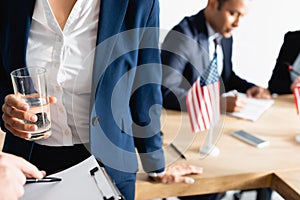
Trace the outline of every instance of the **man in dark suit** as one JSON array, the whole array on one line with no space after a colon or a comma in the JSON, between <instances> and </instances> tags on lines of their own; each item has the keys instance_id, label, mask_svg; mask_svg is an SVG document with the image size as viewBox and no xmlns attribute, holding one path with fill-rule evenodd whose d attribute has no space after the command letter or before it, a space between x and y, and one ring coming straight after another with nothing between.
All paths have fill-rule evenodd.
<instances>
[{"instance_id":1,"label":"man in dark suit","mask_svg":"<svg viewBox=\"0 0 300 200\"><path fill-rule=\"evenodd\" d=\"M300 65L300 62L296 64L295 61L300 59L300 31L295 31L293 32L287 32L284 37L284 41L282 45L270 80L269 79L268 87L271 93L284 94L290 94L296 85L296 84L300 83L299 73L299 69L295 68L296 66L293 68L297 73L289 70L289 66L295 65Z\"/></svg>"},{"instance_id":2,"label":"man in dark suit","mask_svg":"<svg viewBox=\"0 0 300 200\"><path fill-rule=\"evenodd\" d=\"M261 98L270 98L270 94L268 90L254 85L236 75L232 68L232 46L233 40L232 35L232 31L238 27L240 21L247 11L249 0L209 0L206 8L202 10L194 16L186 17L168 33L162 45L161 54L163 69L162 89L163 97L163 106L168 109L181 110L186 112L186 95L191 86L210 64L214 54L217 53L218 72L220 74L226 91L235 90L245 93L250 97ZM243 108L244 103L235 96L228 96L226 99L226 110L229 112L238 111ZM270 199L269 191L263 189L259 190L258 199ZM212 195L204 198L210 199L214 199L219 197ZM186 197L183 199L199 199L202 197Z\"/></svg>"},{"instance_id":3,"label":"man in dark suit","mask_svg":"<svg viewBox=\"0 0 300 200\"><path fill-rule=\"evenodd\" d=\"M186 110L185 101L186 93L199 76L205 67L207 67L214 51L212 46L215 38L219 44L217 48L218 58L218 69L224 84L226 92L234 89L244 93L251 97L264 98L269 98L270 96L267 90L250 83L236 75L232 68L232 45L233 41L231 33L234 29L238 27L240 21L247 11L247 1L243 0L233 1L235 0L209 0L206 8L193 16L186 17L168 33L163 43L161 55L163 67L163 79L162 83L163 101L164 108L179 110ZM237 98L227 97L227 111L238 111L244 106Z\"/></svg>"},{"instance_id":4,"label":"man in dark suit","mask_svg":"<svg viewBox=\"0 0 300 200\"><path fill-rule=\"evenodd\" d=\"M201 168L188 166L179 168L179 173L165 166L160 130L160 112L162 100L161 93L161 77L160 58L158 46L159 28L159 6L157 0L145 0L141 1L129 0L106 0L84 1L68 0L64 1L56 0L26 0L22 1L10 0L2 0L0 6L0 103L2 107L0 124L2 129L7 132L4 147L4 151L21 156L42 169L50 173L67 168L89 157L91 153L102 162L111 177L127 200L134 200L136 173L138 166L136 151L137 147L144 168L148 175L154 179L165 183L180 182L192 183L193 179L181 175L192 173L201 173ZM10 79L10 73L17 68L27 67L33 64L46 67L48 72L48 87L57 101L51 97L52 136L45 140L29 141L30 137L29 131L37 128L35 124L36 118L35 114L28 111L29 105L25 104L19 97L13 94L13 88ZM28 124L23 120L33 122ZM92 151L87 151L86 146Z\"/></svg>"}]
</instances>

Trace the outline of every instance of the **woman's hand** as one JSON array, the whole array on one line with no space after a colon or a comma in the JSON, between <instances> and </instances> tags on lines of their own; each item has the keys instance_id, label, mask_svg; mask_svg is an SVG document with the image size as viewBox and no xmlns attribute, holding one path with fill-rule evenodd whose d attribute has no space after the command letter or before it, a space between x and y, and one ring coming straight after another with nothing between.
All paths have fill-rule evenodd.
<instances>
[{"instance_id":1,"label":"woman's hand","mask_svg":"<svg viewBox=\"0 0 300 200\"><path fill-rule=\"evenodd\" d=\"M194 179L190 177L184 176L187 175L195 174L199 174L203 173L203 168L201 167L196 166L192 165L176 164L175 165L171 165L167 167L165 172L163 175L155 177L152 178L155 180L164 183L186 183L190 184L194 183Z\"/></svg>"},{"instance_id":2,"label":"woman's hand","mask_svg":"<svg viewBox=\"0 0 300 200\"><path fill-rule=\"evenodd\" d=\"M27 124L23 122L25 121L34 122L37 120L37 116L33 113L29 112L29 106L28 104L23 102L19 96L12 94L5 96L5 100L3 105L2 108L3 113L2 118L4 122L6 129L16 136L26 139L30 139L31 137L30 131L36 131L38 127L34 124ZM54 97L49 97L49 102L50 104L54 104L56 102L56 98Z\"/></svg>"}]
</instances>

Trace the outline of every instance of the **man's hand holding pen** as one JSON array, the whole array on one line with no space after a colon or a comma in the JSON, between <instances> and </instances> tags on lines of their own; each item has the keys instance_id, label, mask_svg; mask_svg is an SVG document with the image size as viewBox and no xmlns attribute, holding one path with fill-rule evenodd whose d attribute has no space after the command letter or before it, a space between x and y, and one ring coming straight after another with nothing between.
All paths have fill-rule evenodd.
<instances>
[{"instance_id":1,"label":"man's hand holding pen","mask_svg":"<svg viewBox=\"0 0 300 200\"><path fill-rule=\"evenodd\" d=\"M246 102L240 98L238 97L238 93L236 90L232 90L234 91L231 91L222 95L223 99L224 97L226 101L226 112L239 112L246 106ZM270 99L271 97L269 90L261 87L255 86L253 86L246 91L246 94L248 98L253 98Z\"/></svg>"},{"instance_id":2,"label":"man's hand holding pen","mask_svg":"<svg viewBox=\"0 0 300 200\"><path fill-rule=\"evenodd\" d=\"M238 96L238 92L235 90L233 90L229 92L222 95L223 100L225 100L226 104L226 112L239 112L246 106L246 102L240 98ZM225 110L223 107L222 110ZM223 105L221 102L221 106Z\"/></svg>"},{"instance_id":3,"label":"man's hand holding pen","mask_svg":"<svg viewBox=\"0 0 300 200\"><path fill-rule=\"evenodd\" d=\"M226 105L227 103L226 110L228 112L239 112L246 106L246 102L242 100L242 99L237 96L239 95L236 95L232 96L227 96L226 99Z\"/></svg>"}]
</instances>

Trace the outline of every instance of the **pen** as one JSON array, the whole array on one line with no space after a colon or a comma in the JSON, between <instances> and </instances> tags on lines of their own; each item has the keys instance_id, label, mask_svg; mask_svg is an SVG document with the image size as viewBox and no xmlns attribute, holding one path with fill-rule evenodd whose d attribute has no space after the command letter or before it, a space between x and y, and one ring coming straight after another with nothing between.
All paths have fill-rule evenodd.
<instances>
[{"instance_id":1,"label":"pen","mask_svg":"<svg viewBox=\"0 0 300 200\"><path fill-rule=\"evenodd\" d=\"M289 65L288 68L288 70L298 76L300 76L300 72L299 74L298 72L294 70L292 65Z\"/></svg>"},{"instance_id":2,"label":"pen","mask_svg":"<svg viewBox=\"0 0 300 200\"><path fill-rule=\"evenodd\" d=\"M61 178L51 177L45 177L41 179L30 178L26 178L26 184L31 183L42 183L55 182L62 181L62 180Z\"/></svg>"},{"instance_id":3,"label":"pen","mask_svg":"<svg viewBox=\"0 0 300 200\"><path fill-rule=\"evenodd\" d=\"M179 154L181 158L186 159L186 158L182 152L172 143L170 143L170 146Z\"/></svg>"}]
</instances>

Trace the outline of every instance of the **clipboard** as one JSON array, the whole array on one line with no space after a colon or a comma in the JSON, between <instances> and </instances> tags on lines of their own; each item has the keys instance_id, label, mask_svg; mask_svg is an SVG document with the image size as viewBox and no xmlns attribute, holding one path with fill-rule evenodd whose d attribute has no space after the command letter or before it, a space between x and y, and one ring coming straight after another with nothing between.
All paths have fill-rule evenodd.
<instances>
[{"instance_id":1,"label":"clipboard","mask_svg":"<svg viewBox=\"0 0 300 200\"><path fill-rule=\"evenodd\" d=\"M26 184L24 187L25 191L24 196L19 199L23 200L54 200L52 199L61 200L69 199L76 200L88 199L91 200L124 200L124 198L119 191L108 175L103 167L100 167L97 161L94 156L90 156L90 157L78 164L60 172L50 175L63 179L59 182L39 183Z\"/></svg>"}]
</instances>

